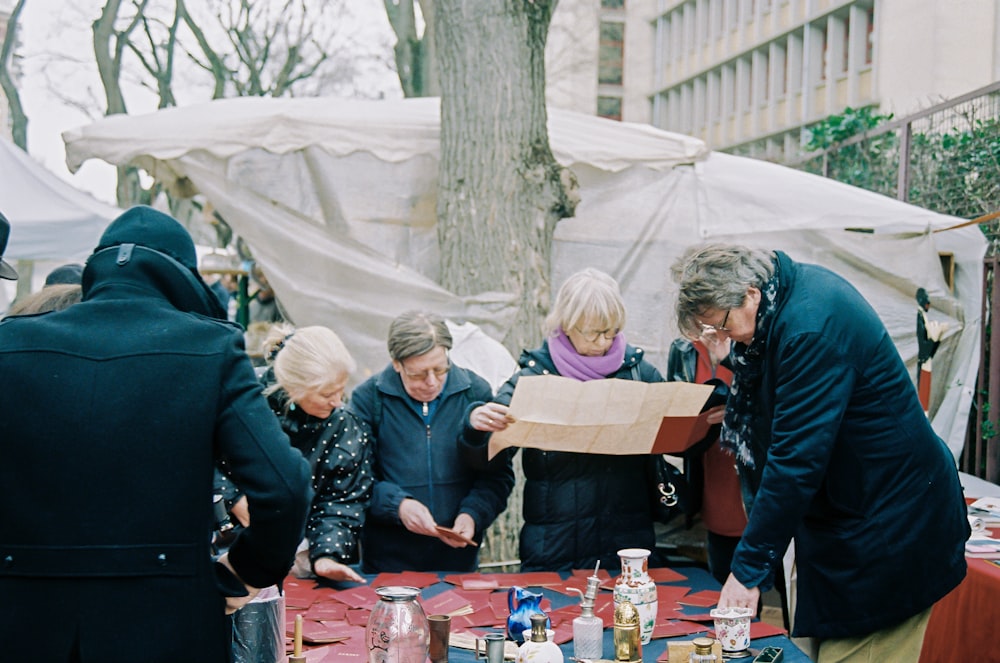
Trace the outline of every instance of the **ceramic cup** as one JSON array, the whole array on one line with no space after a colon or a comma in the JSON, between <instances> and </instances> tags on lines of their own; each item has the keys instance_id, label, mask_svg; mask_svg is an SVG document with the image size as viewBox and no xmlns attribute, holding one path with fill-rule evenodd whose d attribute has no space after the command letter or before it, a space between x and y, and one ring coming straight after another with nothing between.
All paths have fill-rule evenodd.
<instances>
[{"instance_id":1,"label":"ceramic cup","mask_svg":"<svg viewBox=\"0 0 1000 663\"><path fill-rule=\"evenodd\" d=\"M448 652L450 637L450 631L451 615L429 615L427 618L430 632L429 649L429 656L432 663L448 663Z\"/></svg>"},{"instance_id":2,"label":"ceramic cup","mask_svg":"<svg viewBox=\"0 0 1000 663\"><path fill-rule=\"evenodd\" d=\"M754 611L750 608L743 608L732 607L721 609L717 608L710 611L710 615L714 620L714 626L717 638L720 642L723 652L740 652L748 649L750 642L750 621Z\"/></svg>"}]
</instances>

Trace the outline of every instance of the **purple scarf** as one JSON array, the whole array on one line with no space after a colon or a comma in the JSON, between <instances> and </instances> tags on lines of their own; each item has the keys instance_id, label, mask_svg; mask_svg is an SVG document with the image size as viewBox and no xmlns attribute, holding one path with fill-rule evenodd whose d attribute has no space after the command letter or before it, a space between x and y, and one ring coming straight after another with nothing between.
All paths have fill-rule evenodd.
<instances>
[{"instance_id":1,"label":"purple scarf","mask_svg":"<svg viewBox=\"0 0 1000 663\"><path fill-rule=\"evenodd\" d=\"M605 378L619 370L624 362L626 343L623 333L619 332L615 337L607 352L602 356L592 357L580 355L561 328L554 335L549 338L549 350L555 366L560 375L582 381Z\"/></svg>"}]
</instances>

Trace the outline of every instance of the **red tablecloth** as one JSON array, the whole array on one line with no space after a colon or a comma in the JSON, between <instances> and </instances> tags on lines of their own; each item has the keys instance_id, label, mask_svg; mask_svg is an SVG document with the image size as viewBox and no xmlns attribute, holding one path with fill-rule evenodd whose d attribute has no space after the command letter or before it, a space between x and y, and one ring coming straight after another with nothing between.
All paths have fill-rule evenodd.
<instances>
[{"instance_id":1,"label":"red tablecloth","mask_svg":"<svg viewBox=\"0 0 1000 663\"><path fill-rule=\"evenodd\" d=\"M1000 567L988 560L982 559L968 559L968 575L961 584L934 606L926 632L920 663L952 663L956 661L1000 661L1000 652L996 647L996 634L1000 619Z\"/></svg>"}]
</instances>

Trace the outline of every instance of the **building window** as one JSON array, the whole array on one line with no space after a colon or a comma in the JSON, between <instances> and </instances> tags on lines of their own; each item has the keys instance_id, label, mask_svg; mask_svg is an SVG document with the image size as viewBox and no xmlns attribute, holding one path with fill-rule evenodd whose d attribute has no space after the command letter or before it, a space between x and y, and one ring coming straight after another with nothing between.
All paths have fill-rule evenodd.
<instances>
[{"instance_id":1,"label":"building window","mask_svg":"<svg viewBox=\"0 0 1000 663\"><path fill-rule=\"evenodd\" d=\"M601 7L608 9L620 9L624 8L625 2L624 0L601 0Z\"/></svg>"},{"instance_id":2,"label":"building window","mask_svg":"<svg viewBox=\"0 0 1000 663\"><path fill-rule=\"evenodd\" d=\"M619 97L605 96L598 96L597 112L598 116L614 120L622 120L621 113L622 99Z\"/></svg>"},{"instance_id":3,"label":"building window","mask_svg":"<svg viewBox=\"0 0 1000 663\"><path fill-rule=\"evenodd\" d=\"M624 22L600 22L600 31L598 79L600 84L623 85L623 78Z\"/></svg>"}]
</instances>

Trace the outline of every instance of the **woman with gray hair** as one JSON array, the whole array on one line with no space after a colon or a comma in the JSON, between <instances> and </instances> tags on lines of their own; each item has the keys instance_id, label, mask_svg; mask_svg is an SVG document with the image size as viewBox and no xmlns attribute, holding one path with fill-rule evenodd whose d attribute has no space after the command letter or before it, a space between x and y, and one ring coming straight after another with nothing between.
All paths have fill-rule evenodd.
<instances>
[{"instance_id":1,"label":"woman with gray hair","mask_svg":"<svg viewBox=\"0 0 1000 663\"><path fill-rule=\"evenodd\" d=\"M619 568L618 550L632 547L655 548L654 521L647 485L652 485L654 455L610 455L548 451L526 448L521 451L525 477L523 508L524 522L520 537L521 571L591 569L599 559L603 568ZM494 400L472 409L462 441L471 454L484 454L491 434L508 427L508 406L519 378L524 375L559 375L582 381L613 378L658 382L664 381L658 370L645 360L643 350L627 344L623 332L627 315L618 284L610 275L589 267L570 276L561 287L546 322L547 337L540 348L521 353L520 368L498 392ZM497 455L499 459L517 452L516 448Z\"/></svg>"},{"instance_id":2,"label":"woman with gray hair","mask_svg":"<svg viewBox=\"0 0 1000 663\"><path fill-rule=\"evenodd\" d=\"M306 537L297 551L293 574L299 577L317 576L338 581L365 582L364 578L351 566L359 561L359 537L372 492L371 448L367 427L342 406L349 376L355 369L355 362L337 334L323 326L308 326L297 329L286 323L272 325L262 347L269 366L262 379L269 404L293 446L310 462L314 494L306 526ZM238 487L224 477L217 477L217 492L223 495L232 513L243 526L248 525L251 515Z\"/></svg>"},{"instance_id":3,"label":"woman with gray hair","mask_svg":"<svg viewBox=\"0 0 1000 663\"><path fill-rule=\"evenodd\" d=\"M958 584L965 575L964 544L970 532L955 460L924 415L908 372L878 315L852 284L821 266L796 262L780 251L771 252L734 245L714 244L693 247L674 264L673 273L678 285L677 325L688 334L709 331L732 338L733 381L721 435L722 443L736 455L749 517L717 605L757 608L760 592L773 584L777 565L794 535L798 586L793 635L818 638L819 661L918 661L931 606Z\"/></svg>"},{"instance_id":4,"label":"woman with gray hair","mask_svg":"<svg viewBox=\"0 0 1000 663\"><path fill-rule=\"evenodd\" d=\"M488 400L493 394L488 382L472 371L453 364L448 356L453 340L444 319L428 312L412 311L398 316L390 325L387 343L391 364L356 388L349 407L372 429L375 482L373 499L362 535L363 567L366 573L413 571L474 571L477 565L477 547L485 530L504 509L514 480L510 461L501 458L478 470L468 465L455 448L470 403Z\"/></svg>"}]
</instances>

